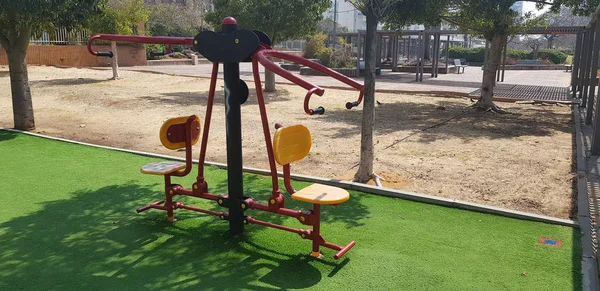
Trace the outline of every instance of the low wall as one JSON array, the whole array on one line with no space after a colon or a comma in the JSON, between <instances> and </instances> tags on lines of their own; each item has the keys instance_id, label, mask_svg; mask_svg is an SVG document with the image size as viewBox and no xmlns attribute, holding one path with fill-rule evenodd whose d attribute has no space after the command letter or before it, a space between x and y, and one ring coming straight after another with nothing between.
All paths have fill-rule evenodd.
<instances>
[{"instance_id":1,"label":"low wall","mask_svg":"<svg viewBox=\"0 0 600 291\"><path fill-rule=\"evenodd\" d=\"M457 67L455 66L449 66L447 71L445 67L440 66L438 69L438 74L453 74L457 73ZM414 66L398 66L396 70L396 72L416 73L416 67ZM423 69L423 73L426 74L430 74L432 71L432 67L424 67Z\"/></svg>"},{"instance_id":2,"label":"low wall","mask_svg":"<svg viewBox=\"0 0 600 291\"><path fill-rule=\"evenodd\" d=\"M331 70L333 70L339 73L348 77L356 77L357 72L356 68L331 68ZM301 67L300 70L300 75L324 76L328 76L327 75L320 72L309 67Z\"/></svg>"},{"instance_id":3,"label":"low wall","mask_svg":"<svg viewBox=\"0 0 600 291\"><path fill-rule=\"evenodd\" d=\"M86 46L82 45L30 45L27 54L27 63L31 65L56 65L78 67L102 67L109 66L110 62L110 58L106 57L97 57L89 53ZM122 46L118 46L118 56L119 66L143 66L147 65L146 58L146 51L144 47ZM4 50L0 48L0 65L8 65L8 59ZM110 46L94 46L95 51L111 51Z\"/></svg>"},{"instance_id":4,"label":"low wall","mask_svg":"<svg viewBox=\"0 0 600 291\"><path fill-rule=\"evenodd\" d=\"M190 59L165 59L163 60L148 60L147 63L148 66L163 66L182 65L194 65L193 61Z\"/></svg>"},{"instance_id":5,"label":"low wall","mask_svg":"<svg viewBox=\"0 0 600 291\"><path fill-rule=\"evenodd\" d=\"M564 65L558 64L560 65L506 65L506 70L566 70L566 66ZM502 67L502 66L498 67L501 71Z\"/></svg>"}]
</instances>

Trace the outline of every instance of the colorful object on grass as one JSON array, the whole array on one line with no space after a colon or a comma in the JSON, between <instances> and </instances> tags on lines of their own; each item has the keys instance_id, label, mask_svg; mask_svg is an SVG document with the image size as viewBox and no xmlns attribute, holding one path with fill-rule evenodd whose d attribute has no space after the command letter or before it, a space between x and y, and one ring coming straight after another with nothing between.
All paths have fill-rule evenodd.
<instances>
[{"instance_id":1,"label":"colorful object on grass","mask_svg":"<svg viewBox=\"0 0 600 291\"><path fill-rule=\"evenodd\" d=\"M307 90L304 100L304 111L310 115L326 113L322 106L311 110L308 103L313 94L322 96L325 90L308 82L274 64L269 58L277 58L294 62L307 66L359 90L359 100L345 103L346 108L350 109L359 105L363 97L363 85L335 71L309 60L272 49L269 37L263 32L237 29L237 23L234 18L228 17L223 20L221 32L203 31L194 38L152 37L143 37L112 35L95 35L88 44L88 49L93 55L111 57L113 52L94 52L91 43L97 39L145 43L193 45L194 49L213 63L213 67L201 144L198 174L191 191L170 181L172 176L182 177L188 175L192 166L192 146L199 139L201 122L196 115L168 119L160 130L160 142L169 149L186 148L186 163L168 164L164 162L150 164L142 168L142 173L163 175L165 184L165 199L158 201L137 209L138 213L151 209L165 210L169 221L175 221L174 210L184 209L216 216L229 222L231 235L243 234L245 224L257 224L298 234L301 238L313 241L311 256L321 258L320 246L338 251L333 257L337 260L355 245L354 240L342 247L325 241L320 232L321 213L320 206L325 204L336 205L349 200L349 194L346 190L330 186L314 184L298 191L291 186L290 163L304 158L310 150L312 139L309 130L300 124L284 128L279 123L272 143L258 64ZM272 193L267 203L263 204L244 194L242 164L241 106L249 96L248 86L240 77L239 62L251 62L258 104L270 168L272 183ZM228 194L216 195L208 192L208 184L204 177L204 165L216 86L219 63L223 63L225 90L227 164ZM297 229L256 219L244 213L251 209L274 213L294 218L304 225L312 226L312 229ZM305 211L284 208L284 197L280 191L276 162L283 166L285 188L293 199L313 204L313 208ZM188 196L215 201L219 206L228 208L228 211L213 211L186 205L181 202L173 200L175 196Z\"/></svg>"},{"instance_id":2,"label":"colorful object on grass","mask_svg":"<svg viewBox=\"0 0 600 291\"><path fill-rule=\"evenodd\" d=\"M538 241L538 243L554 247L559 248L562 246L562 241L554 239L552 239L544 237L540 237L540 238Z\"/></svg>"}]
</instances>

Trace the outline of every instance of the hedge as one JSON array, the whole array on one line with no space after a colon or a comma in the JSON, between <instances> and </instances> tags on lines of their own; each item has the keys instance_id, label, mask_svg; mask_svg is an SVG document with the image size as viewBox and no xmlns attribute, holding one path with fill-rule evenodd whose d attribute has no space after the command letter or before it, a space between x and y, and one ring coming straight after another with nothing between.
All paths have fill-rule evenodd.
<instances>
[{"instance_id":1,"label":"hedge","mask_svg":"<svg viewBox=\"0 0 600 291\"><path fill-rule=\"evenodd\" d=\"M451 47L449 51L449 58L454 59L464 59L468 62L477 62L481 63L484 62L485 54L485 48L483 47L473 48ZM538 53L538 59L546 59L555 64L564 64L568 56L567 54L559 50L549 49L540 49ZM520 50L508 49L507 53L507 57L518 59L533 59L533 52L529 50Z\"/></svg>"}]
</instances>

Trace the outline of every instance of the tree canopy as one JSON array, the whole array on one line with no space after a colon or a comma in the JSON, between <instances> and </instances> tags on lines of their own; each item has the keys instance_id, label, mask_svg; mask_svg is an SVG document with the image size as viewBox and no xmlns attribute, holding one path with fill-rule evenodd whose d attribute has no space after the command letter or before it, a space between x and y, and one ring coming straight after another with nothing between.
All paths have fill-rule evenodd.
<instances>
[{"instance_id":1,"label":"tree canopy","mask_svg":"<svg viewBox=\"0 0 600 291\"><path fill-rule=\"evenodd\" d=\"M86 26L94 33L108 33L129 35L136 34L136 27L141 23L146 23L151 12L145 8L143 0L107 0L102 10L103 13L94 15L87 21Z\"/></svg>"},{"instance_id":2,"label":"tree canopy","mask_svg":"<svg viewBox=\"0 0 600 291\"><path fill-rule=\"evenodd\" d=\"M39 31L54 27L65 27L70 28L81 24L91 16L100 12L105 0L58 0L50 1L28 0L0 0L0 33L0 38L8 39L10 34L15 31L20 31L24 29L28 29L34 31Z\"/></svg>"},{"instance_id":3,"label":"tree canopy","mask_svg":"<svg viewBox=\"0 0 600 291\"><path fill-rule=\"evenodd\" d=\"M149 32L153 35L176 36L194 36L204 29L205 24L202 18L203 14L203 7L199 5L194 5L185 9L180 6L171 4L157 4L155 5L150 5L148 8L151 12L147 25Z\"/></svg>"},{"instance_id":4,"label":"tree canopy","mask_svg":"<svg viewBox=\"0 0 600 291\"><path fill-rule=\"evenodd\" d=\"M206 20L214 26L216 30L220 30L221 23L222 19L228 16L232 16L237 20L239 28L244 29L260 30L268 34L274 43L287 40L305 37L316 33L317 29L317 23L323 18L323 14L331 5L331 0L213 0L214 11L207 13Z\"/></svg>"},{"instance_id":5,"label":"tree canopy","mask_svg":"<svg viewBox=\"0 0 600 291\"><path fill-rule=\"evenodd\" d=\"M35 128L33 108L28 78L26 59L26 54L32 32L38 32L55 27L71 28L83 24L89 17L101 13L105 0L54 0L50 1L28 0L0 0L0 44L6 51L8 58L11 83L12 102L15 128L23 130L29 130Z\"/></svg>"}]
</instances>

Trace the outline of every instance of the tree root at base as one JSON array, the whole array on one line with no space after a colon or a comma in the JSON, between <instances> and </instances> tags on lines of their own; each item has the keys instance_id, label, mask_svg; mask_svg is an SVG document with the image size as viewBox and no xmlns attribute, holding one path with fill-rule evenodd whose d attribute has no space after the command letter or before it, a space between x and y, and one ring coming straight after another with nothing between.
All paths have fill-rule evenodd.
<instances>
[{"instance_id":1,"label":"tree root at base","mask_svg":"<svg viewBox=\"0 0 600 291\"><path fill-rule=\"evenodd\" d=\"M474 104L470 106L470 107L479 111L496 113L501 114L510 114L512 113L508 111L501 108L495 104L493 103L490 105L481 105L480 102L478 102Z\"/></svg>"},{"instance_id":2,"label":"tree root at base","mask_svg":"<svg viewBox=\"0 0 600 291\"><path fill-rule=\"evenodd\" d=\"M358 180L356 176L354 178L352 181L354 182L366 184L370 181L373 180L378 187L383 187L381 181L385 181L385 179L373 172L369 175L369 179L365 181Z\"/></svg>"}]
</instances>

